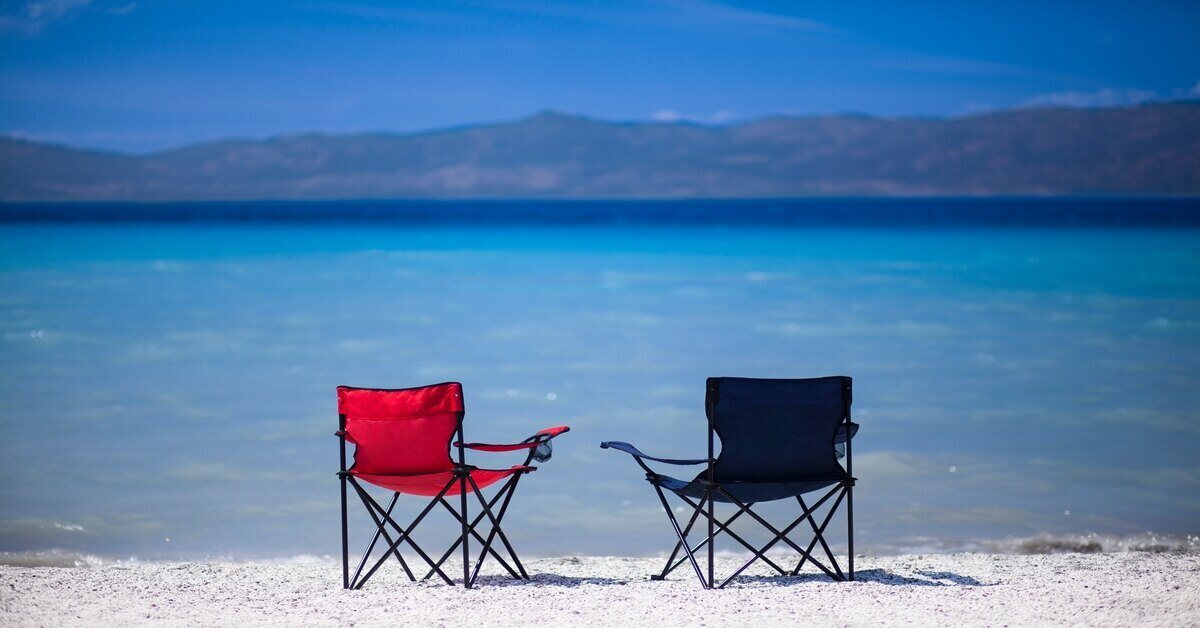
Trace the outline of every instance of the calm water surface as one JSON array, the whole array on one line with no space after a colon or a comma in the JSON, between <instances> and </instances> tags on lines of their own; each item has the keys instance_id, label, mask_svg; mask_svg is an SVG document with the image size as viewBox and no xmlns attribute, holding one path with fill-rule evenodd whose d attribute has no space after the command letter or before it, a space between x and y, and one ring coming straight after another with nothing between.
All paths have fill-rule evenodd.
<instances>
[{"instance_id":1,"label":"calm water surface","mask_svg":"<svg viewBox=\"0 0 1200 628\"><path fill-rule=\"evenodd\" d=\"M644 554L670 549L672 535L643 476L628 457L597 448L602 439L628 440L657 455L693 458L704 451L703 383L709 375L793 377L845 374L855 377L855 417L863 426L855 445L859 545L867 551L969 547L983 539L1054 534L1200 533L1200 231L1192 229L1022 228L721 227L680 225L483 227L389 224L125 224L7 224L0 231L0 552L60 549L117 557L282 556L338 552L335 385L402 387L457 379L466 385L468 438L507 443L548 425L571 424L553 459L522 485L506 528L526 553Z\"/></svg>"}]
</instances>

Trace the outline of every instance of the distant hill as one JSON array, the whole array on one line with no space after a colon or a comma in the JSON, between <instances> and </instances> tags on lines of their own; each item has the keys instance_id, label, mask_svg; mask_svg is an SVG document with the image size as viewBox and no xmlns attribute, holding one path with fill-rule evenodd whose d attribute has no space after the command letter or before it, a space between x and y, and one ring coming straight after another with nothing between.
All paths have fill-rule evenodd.
<instances>
[{"instance_id":1,"label":"distant hill","mask_svg":"<svg viewBox=\"0 0 1200 628\"><path fill-rule=\"evenodd\" d=\"M946 119L901 118L889 119L858 116L774 117L723 127L682 123L616 123L548 112L515 122L406 134L303 135L206 143L145 155L127 155L75 149L0 136L0 200L189 200L431 198L551 198L570 199L683 198L747 198L870 195L988 195L1137 194L1200 195L1200 102L1175 102L1106 109L1047 108L1014 110Z\"/></svg>"}]
</instances>

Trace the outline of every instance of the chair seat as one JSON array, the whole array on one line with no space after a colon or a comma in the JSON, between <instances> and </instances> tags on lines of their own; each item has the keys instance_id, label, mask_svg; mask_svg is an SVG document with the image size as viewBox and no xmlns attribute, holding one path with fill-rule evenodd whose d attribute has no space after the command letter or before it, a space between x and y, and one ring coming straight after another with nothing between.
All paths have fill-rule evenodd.
<instances>
[{"instance_id":1,"label":"chair seat","mask_svg":"<svg viewBox=\"0 0 1200 628\"><path fill-rule=\"evenodd\" d=\"M364 481L399 493L426 496L437 496L454 476L453 472L449 471L415 475L384 475L366 474L350 469L350 474ZM505 478L517 473L533 471L535 467L515 465L508 469L473 469L469 474L479 489L485 488ZM447 490L446 495L460 495L460 484L456 482ZM473 492L472 486L467 484L467 493Z\"/></svg>"},{"instance_id":2,"label":"chair seat","mask_svg":"<svg viewBox=\"0 0 1200 628\"><path fill-rule=\"evenodd\" d=\"M832 486L847 478L832 478L789 482L732 482L720 484L721 488L745 504L764 502L793 497ZM705 485L701 482L699 477L691 481L682 480L667 476L658 476L659 485L680 495L702 500L705 496ZM715 492L714 501L728 503L733 503L721 492Z\"/></svg>"}]
</instances>

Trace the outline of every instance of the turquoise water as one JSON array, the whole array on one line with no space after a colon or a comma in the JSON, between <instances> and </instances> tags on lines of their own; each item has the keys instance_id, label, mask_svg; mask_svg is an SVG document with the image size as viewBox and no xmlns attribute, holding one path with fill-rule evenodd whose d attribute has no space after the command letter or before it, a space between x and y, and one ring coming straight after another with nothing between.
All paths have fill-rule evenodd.
<instances>
[{"instance_id":1,"label":"turquoise water","mask_svg":"<svg viewBox=\"0 0 1200 628\"><path fill-rule=\"evenodd\" d=\"M108 225L3 225L0 239L0 551L64 550L118 557L281 556L338 552L335 385L402 387L458 379L466 387L468 439L504 442L562 422L574 430L557 441L556 457L523 483L505 528L527 553L645 554L670 549L672 535L642 474L626 456L598 449L599 440L627 440L656 455L691 457L704 453L703 383L708 375L795 377L843 374L855 377L857 545L865 551L973 547L983 540L1051 534L1189 534L1200 529L1200 230L949 227L945 228L641 226L490 226L375 224L120 224Z\"/></svg>"}]
</instances>

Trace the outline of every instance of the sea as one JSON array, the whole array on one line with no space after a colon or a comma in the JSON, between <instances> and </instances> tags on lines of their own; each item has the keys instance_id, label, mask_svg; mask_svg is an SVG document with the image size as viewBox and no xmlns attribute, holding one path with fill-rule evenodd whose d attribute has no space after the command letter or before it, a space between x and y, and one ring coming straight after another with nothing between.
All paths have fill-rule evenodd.
<instances>
[{"instance_id":1,"label":"sea","mask_svg":"<svg viewBox=\"0 0 1200 628\"><path fill-rule=\"evenodd\" d=\"M340 556L336 385L400 388L453 380L465 385L467 440L512 443L548 426L569 425L549 460L522 482L502 525L524 555L649 555L671 551L675 536L645 475L627 455L598 447L605 440L624 440L655 456L702 458L706 447L704 384L709 375L785 378L848 375L854 380L855 551L866 555L906 552L1193 551L1200 547L1200 199L1083 198L847 199L658 202L474 201L0 204L0 563L85 564L135 560L281 560ZM441 511L423 521L413 537L435 549L459 525ZM352 553L366 545L373 527L360 504L351 501ZM468 463L497 469L521 462L520 455L472 453ZM782 527L796 515L794 502L765 503L763 514ZM846 550L845 520L838 514L826 532L835 550ZM395 514L407 521L424 506L420 498L400 498ZM664 467L662 473L690 479L697 469ZM770 538L746 520L745 535Z\"/></svg>"}]
</instances>

